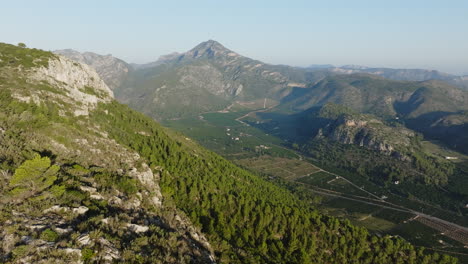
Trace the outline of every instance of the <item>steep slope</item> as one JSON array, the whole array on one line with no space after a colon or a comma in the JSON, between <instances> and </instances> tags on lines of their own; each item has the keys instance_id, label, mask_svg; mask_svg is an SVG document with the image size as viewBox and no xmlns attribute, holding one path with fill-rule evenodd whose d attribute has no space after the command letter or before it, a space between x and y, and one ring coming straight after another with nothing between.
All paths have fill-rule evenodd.
<instances>
[{"instance_id":1,"label":"steep slope","mask_svg":"<svg viewBox=\"0 0 468 264\"><path fill-rule=\"evenodd\" d=\"M345 263L386 263L405 262L456 263L456 259L446 256L426 254L398 238L372 236L364 229L355 227L344 221L322 215L284 190L235 166L216 155L201 148L189 139L162 128L149 118L113 101L110 90L99 80L93 77L96 73L84 66L46 52L0 44L0 151L1 189L0 211L1 261L9 263L91 262L194 263Z\"/></svg>"},{"instance_id":2,"label":"steep slope","mask_svg":"<svg viewBox=\"0 0 468 264\"><path fill-rule=\"evenodd\" d=\"M0 113L0 156L2 177L0 191L2 198L0 204L1 245L0 254L2 262L56 262L79 263L83 260L108 263L118 260L129 261L141 253L141 260L160 262L187 262L210 263L214 257L211 252L211 248L201 232L175 207L164 202L159 187L159 170L149 167L137 152L119 144L95 123L90 122L89 115L98 109L99 105L113 102L112 93L95 71L86 66L46 52L20 48L0 43L0 58L2 63L0 69L1 88ZM159 246L148 248L148 243L155 244Z\"/></svg>"},{"instance_id":3,"label":"steep slope","mask_svg":"<svg viewBox=\"0 0 468 264\"><path fill-rule=\"evenodd\" d=\"M249 101L267 98L277 101L290 93L293 87L305 87L319 77L302 69L286 66L276 65L270 65L244 57L226 48L216 41L211 40L202 43L187 52L177 55L166 60L161 64L157 63L155 67L144 67L134 72L120 88L115 90L117 99L140 111L144 112L157 119L172 118L178 118L184 116L194 116L203 112L221 110L235 101Z\"/></svg>"},{"instance_id":4,"label":"steep slope","mask_svg":"<svg viewBox=\"0 0 468 264\"><path fill-rule=\"evenodd\" d=\"M68 49L63 50L57 50L53 52L55 53L64 56L74 61L81 63L86 64L96 70L96 71L104 82L113 90L121 85L124 80L132 69L130 65L123 61L110 55L100 55L95 53L89 52L80 53L74 50Z\"/></svg>"}]
</instances>

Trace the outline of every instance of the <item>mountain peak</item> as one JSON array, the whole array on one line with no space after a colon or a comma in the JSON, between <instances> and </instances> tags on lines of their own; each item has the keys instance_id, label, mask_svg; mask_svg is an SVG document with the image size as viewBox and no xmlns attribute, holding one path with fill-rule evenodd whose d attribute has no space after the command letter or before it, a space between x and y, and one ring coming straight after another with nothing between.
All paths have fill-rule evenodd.
<instances>
[{"instance_id":1,"label":"mountain peak","mask_svg":"<svg viewBox=\"0 0 468 264\"><path fill-rule=\"evenodd\" d=\"M209 40L199 44L185 54L187 56L195 58L203 57L203 56L207 57L211 57L215 56L220 55L234 54L234 52L228 49L218 42L214 40Z\"/></svg>"},{"instance_id":2,"label":"mountain peak","mask_svg":"<svg viewBox=\"0 0 468 264\"><path fill-rule=\"evenodd\" d=\"M221 49L226 49L222 44L214 40L210 40L212 39L202 42L195 47L194 49L204 49L208 48Z\"/></svg>"}]
</instances>

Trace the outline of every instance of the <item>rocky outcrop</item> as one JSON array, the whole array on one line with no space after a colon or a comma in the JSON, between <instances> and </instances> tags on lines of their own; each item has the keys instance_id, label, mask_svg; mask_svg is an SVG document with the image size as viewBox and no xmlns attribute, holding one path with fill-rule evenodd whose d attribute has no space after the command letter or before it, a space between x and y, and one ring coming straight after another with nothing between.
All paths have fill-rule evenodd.
<instances>
[{"instance_id":1,"label":"rocky outcrop","mask_svg":"<svg viewBox=\"0 0 468 264\"><path fill-rule=\"evenodd\" d=\"M337 119L329 123L323 128L320 129L315 137L320 138L324 137L344 144L352 144L374 150L386 155L390 155L396 157L401 160L410 160L409 156L405 155L405 150L411 148L411 138L415 136L414 132L405 128L389 127L379 120L370 118L360 119L355 116L342 115Z\"/></svg>"},{"instance_id":2,"label":"rocky outcrop","mask_svg":"<svg viewBox=\"0 0 468 264\"><path fill-rule=\"evenodd\" d=\"M101 55L91 52L87 52L81 53L77 51L69 49L63 50L57 50L53 53L59 54L68 58L74 61L88 65L96 70L96 71L102 79L112 90L121 85L124 80L131 69L130 65L123 61L110 55Z\"/></svg>"},{"instance_id":3,"label":"rocky outcrop","mask_svg":"<svg viewBox=\"0 0 468 264\"><path fill-rule=\"evenodd\" d=\"M43 93L47 93L49 97L55 98L57 101L69 104L66 110L64 105L61 106L63 111L71 110L76 116L83 115L88 115L89 111L95 108L99 102L110 102L113 98L113 93L101 79L94 69L86 65L74 62L64 57L58 56L50 59L48 65L31 69L27 75L30 83L39 83L44 86L51 87L51 89L39 90L34 90L30 91L29 95L13 94L17 99L28 102L33 101L40 104L45 98Z\"/></svg>"},{"instance_id":4,"label":"rocky outcrop","mask_svg":"<svg viewBox=\"0 0 468 264\"><path fill-rule=\"evenodd\" d=\"M114 97L112 92L100 77L98 73L92 68L85 64L78 63L59 55L57 59L54 58L49 61L48 67L44 67L36 68L33 76L38 80L44 80L50 82L55 85L59 85L64 82L67 85L62 87L70 91L70 92L82 89L86 87L91 87L102 92L105 98L108 99ZM83 98L76 98L79 100Z\"/></svg>"}]
</instances>

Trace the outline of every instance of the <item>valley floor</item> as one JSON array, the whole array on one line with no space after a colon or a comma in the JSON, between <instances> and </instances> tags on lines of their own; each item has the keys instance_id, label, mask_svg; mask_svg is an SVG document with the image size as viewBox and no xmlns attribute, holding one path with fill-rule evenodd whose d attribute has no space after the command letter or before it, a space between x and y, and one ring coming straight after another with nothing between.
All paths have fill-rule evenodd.
<instances>
[{"instance_id":1,"label":"valley floor","mask_svg":"<svg viewBox=\"0 0 468 264\"><path fill-rule=\"evenodd\" d=\"M379 186L355 175L340 172L333 168L322 168L317 161L303 155L295 150L285 146L285 142L256 128L251 126L244 120L269 109L264 108L248 109L230 112L231 106L227 110L202 114L200 117L166 121L165 125L179 131L196 140L204 146L220 154L237 164L255 172L275 182L281 182L285 180L287 185L296 190L306 191L319 198L314 201L321 210L331 215L347 218L356 225L363 226L378 234L387 234L400 236L418 246L428 248L438 252L450 254L458 257L463 261L468 260L468 237L467 218L449 210L444 209L439 206L413 198L402 197L390 189ZM425 143L433 149L433 153L440 155L449 155L440 151L435 144Z\"/></svg>"}]
</instances>

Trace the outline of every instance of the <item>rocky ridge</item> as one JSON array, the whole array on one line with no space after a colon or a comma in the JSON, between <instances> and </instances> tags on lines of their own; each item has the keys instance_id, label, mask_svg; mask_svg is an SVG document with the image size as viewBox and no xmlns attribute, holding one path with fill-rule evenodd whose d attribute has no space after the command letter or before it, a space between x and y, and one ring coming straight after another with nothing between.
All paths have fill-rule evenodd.
<instances>
[{"instance_id":1,"label":"rocky ridge","mask_svg":"<svg viewBox=\"0 0 468 264\"><path fill-rule=\"evenodd\" d=\"M123 81L132 69L130 65L122 60L116 58L111 55L101 55L91 52L87 52L81 53L77 51L69 49L63 50L57 50L53 52L55 53L64 56L74 61L82 63L90 66L96 70L103 81L113 90L121 85Z\"/></svg>"}]
</instances>

